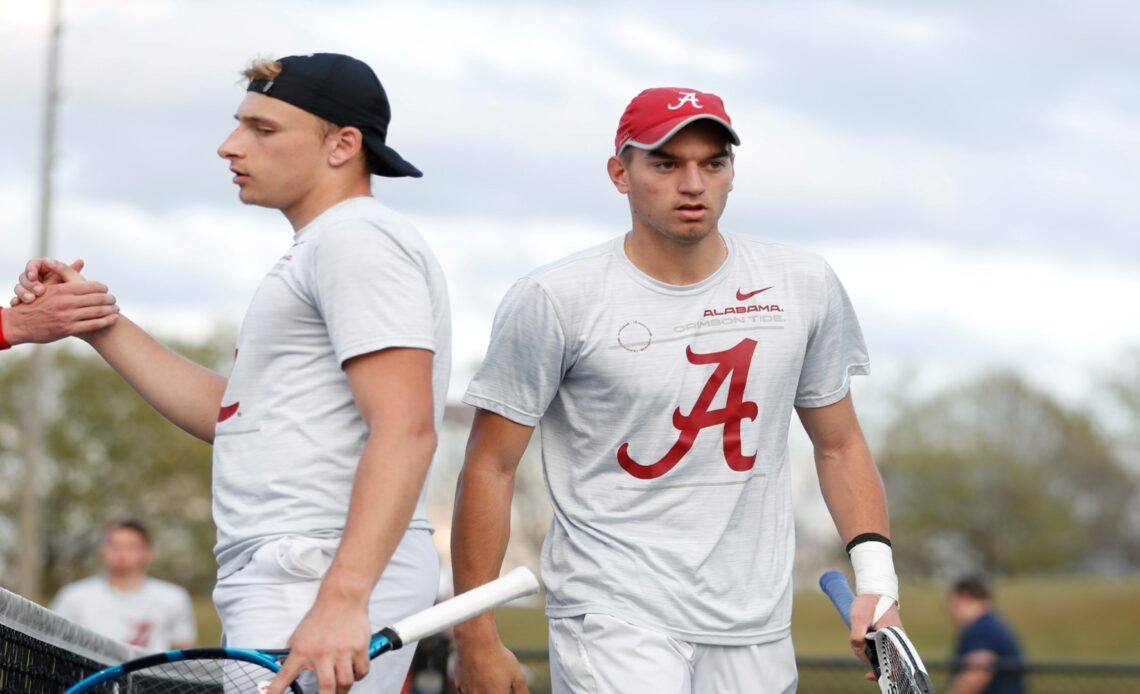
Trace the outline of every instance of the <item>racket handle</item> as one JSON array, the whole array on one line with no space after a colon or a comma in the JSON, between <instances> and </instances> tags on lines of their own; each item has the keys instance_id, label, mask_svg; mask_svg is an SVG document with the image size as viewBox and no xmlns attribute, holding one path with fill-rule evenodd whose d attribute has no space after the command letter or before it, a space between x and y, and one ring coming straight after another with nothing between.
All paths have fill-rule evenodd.
<instances>
[{"instance_id":1,"label":"racket handle","mask_svg":"<svg viewBox=\"0 0 1140 694\"><path fill-rule=\"evenodd\" d=\"M850 610L855 597L844 574L835 570L831 570L822 574L819 580L819 584L824 593L829 597L842 618L849 628L851 627Z\"/></svg>"},{"instance_id":2,"label":"racket handle","mask_svg":"<svg viewBox=\"0 0 1140 694\"><path fill-rule=\"evenodd\" d=\"M539 582L532 572L524 567L518 567L503 576L406 618L392 625L390 630L395 631L403 645L439 632L512 600L535 593L539 587Z\"/></svg>"}]
</instances>

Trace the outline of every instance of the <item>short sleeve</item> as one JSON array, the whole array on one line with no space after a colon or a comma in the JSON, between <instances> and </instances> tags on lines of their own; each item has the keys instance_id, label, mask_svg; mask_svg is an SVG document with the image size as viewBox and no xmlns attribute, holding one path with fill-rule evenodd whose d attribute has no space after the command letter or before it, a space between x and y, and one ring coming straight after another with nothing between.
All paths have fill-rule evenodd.
<instances>
[{"instance_id":1,"label":"short sleeve","mask_svg":"<svg viewBox=\"0 0 1140 694\"><path fill-rule=\"evenodd\" d=\"M850 387L850 376L869 374L869 357L858 319L846 291L830 266L824 263L821 281L820 304L816 322L810 333L795 400L795 406L813 408L826 406L839 401L846 395Z\"/></svg>"},{"instance_id":2,"label":"short sleeve","mask_svg":"<svg viewBox=\"0 0 1140 694\"><path fill-rule=\"evenodd\" d=\"M1017 649L1012 636L992 614L987 614L977 620L963 631L958 648L958 656L962 657L977 651L991 651L1002 657L1016 656Z\"/></svg>"},{"instance_id":3,"label":"short sleeve","mask_svg":"<svg viewBox=\"0 0 1140 694\"><path fill-rule=\"evenodd\" d=\"M987 651L998 652L1000 648L999 640L992 630L977 629L971 632L968 638L963 642L962 651L963 655L979 651Z\"/></svg>"},{"instance_id":4,"label":"short sleeve","mask_svg":"<svg viewBox=\"0 0 1140 694\"><path fill-rule=\"evenodd\" d=\"M565 332L555 307L548 295L533 278L523 278L514 285L502 301L496 314L486 358L473 379L463 400L466 404L493 412L522 425L536 426L557 393L568 364Z\"/></svg>"},{"instance_id":5,"label":"short sleeve","mask_svg":"<svg viewBox=\"0 0 1140 694\"><path fill-rule=\"evenodd\" d=\"M389 235L370 225L355 223L330 228L324 232L315 251L312 282L315 302L326 324L332 346L341 364L353 357L391 347L409 347L436 351L430 295L423 262L413 250L402 245Z\"/></svg>"},{"instance_id":6,"label":"short sleeve","mask_svg":"<svg viewBox=\"0 0 1140 694\"><path fill-rule=\"evenodd\" d=\"M69 584L61 588L51 603L49 609L57 614L73 621L77 621L79 616L75 608L76 604L75 595L74 584Z\"/></svg>"},{"instance_id":7,"label":"short sleeve","mask_svg":"<svg viewBox=\"0 0 1140 694\"><path fill-rule=\"evenodd\" d=\"M191 598L186 590L179 588L177 592L177 598L170 628L170 642L177 644L194 643L197 639L197 626Z\"/></svg>"}]
</instances>

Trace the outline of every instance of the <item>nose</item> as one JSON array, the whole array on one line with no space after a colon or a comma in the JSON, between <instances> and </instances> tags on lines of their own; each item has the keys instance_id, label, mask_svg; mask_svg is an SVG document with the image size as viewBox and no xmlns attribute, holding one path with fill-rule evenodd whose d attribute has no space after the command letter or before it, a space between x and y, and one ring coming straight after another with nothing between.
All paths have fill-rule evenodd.
<instances>
[{"instance_id":1,"label":"nose","mask_svg":"<svg viewBox=\"0 0 1140 694\"><path fill-rule=\"evenodd\" d=\"M699 164L695 162L690 162L683 167L679 181L679 192L688 195L700 195L705 191L705 187L703 178Z\"/></svg>"},{"instance_id":2,"label":"nose","mask_svg":"<svg viewBox=\"0 0 1140 694\"><path fill-rule=\"evenodd\" d=\"M235 128L217 149L218 156L227 160L232 159L239 158L240 156L237 145L237 138L240 128Z\"/></svg>"}]
</instances>

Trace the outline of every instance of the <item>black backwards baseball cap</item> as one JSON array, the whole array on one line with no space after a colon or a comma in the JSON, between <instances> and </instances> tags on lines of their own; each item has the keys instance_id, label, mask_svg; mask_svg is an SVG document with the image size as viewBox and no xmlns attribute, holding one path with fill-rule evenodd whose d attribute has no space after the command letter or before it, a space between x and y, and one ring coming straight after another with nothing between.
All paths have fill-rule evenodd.
<instances>
[{"instance_id":1,"label":"black backwards baseball cap","mask_svg":"<svg viewBox=\"0 0 1140 694\"><path fill-rule=\"evenodd\" d=\"M355 127L361 131L366 149L374 155L376 163L372 174L390 177L421 177L423 173L385 144L391 113L386 93L376 75L368 65L350 56L330 53L316 53L302 56L288 56L278 60L283 69L273 80L257 79L250 81L247 91L259 93L281 100L342 127Z\"/></svg>"}]
</instances>

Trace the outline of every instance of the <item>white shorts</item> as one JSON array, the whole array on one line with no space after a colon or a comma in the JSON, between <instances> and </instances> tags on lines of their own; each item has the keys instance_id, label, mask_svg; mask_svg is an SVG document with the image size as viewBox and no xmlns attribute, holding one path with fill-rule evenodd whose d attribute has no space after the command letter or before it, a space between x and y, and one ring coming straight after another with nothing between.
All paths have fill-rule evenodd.
<instances>
[{"instance_id":1,"label":"white shorts","mask_svg":"<svg viewBox=\"0 0 1140 694\"><path fill-rule=\"evenodd\" d=\"M588 614L576 617L551 619L549 623L552 693L557 694L625 694L631 692L651 692L655 694L695 694L745 692L752 694L787 694L795 692L798 679L791 636L769 643L744 646L721 646L686 642L600 614Z\"/></svg>"},{"instance_id":2,"label":"white shorts","mask_svg":"<svg viewBox=\"0 0 1140 694\"><path fill-rule=\"evenodd\" d=\"M269 542L257 550L246 565L218 582L212 596L222 624L224 644L229 647L271 649L284 647L297 625L314 603L322 579L332 560L340 539L289 537ZM439 584L439 560L428 530L408 530L395 551L371 596L370 617L373 632L430 606L436 600ZM415 649L414 643L373 660L369 674L352 688L353 694L399 694L406 677ZM315 679L310 671L300 681L306 692L316 692Z\"/></svg>"}]
</instances>

